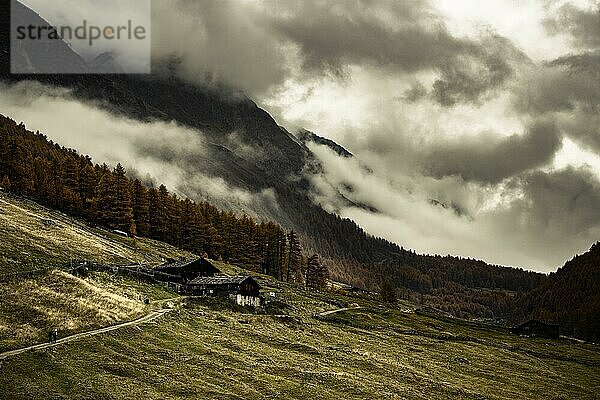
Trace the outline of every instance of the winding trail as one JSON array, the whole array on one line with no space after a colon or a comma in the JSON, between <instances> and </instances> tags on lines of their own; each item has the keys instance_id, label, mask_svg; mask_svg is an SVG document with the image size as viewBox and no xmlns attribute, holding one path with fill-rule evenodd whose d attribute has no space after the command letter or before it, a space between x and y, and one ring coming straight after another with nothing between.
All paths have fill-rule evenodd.
<instances>
[{"instance_id":1,"label":"winding trail","mask_svg":"<svg viewBox=\"0 0 600 400\"><path fill-rule=\"evenodd\" d=\"M150 322L173 310L171 309L160 309L135 320L119 324L90 331L79 333L62 338L53 343L43 343L23 348L0 353L0 360L1 360L33 350L40 350L53 347L83 338L100 334L127 327L134 326Z\"/></svg>"},{"instance_id":2,"label":"winding trail","mask_svg":"<svg viewBox=\"0 0 600 400\"><path fill-rule=\"evenodd\" d=\"M357 310L363 308L361 307L352 307L350 308L344 308L333 310L323 312L316 315L318 317L322 317L337 313L345 311L353 310Z\"/></svg>"}]
</instances>

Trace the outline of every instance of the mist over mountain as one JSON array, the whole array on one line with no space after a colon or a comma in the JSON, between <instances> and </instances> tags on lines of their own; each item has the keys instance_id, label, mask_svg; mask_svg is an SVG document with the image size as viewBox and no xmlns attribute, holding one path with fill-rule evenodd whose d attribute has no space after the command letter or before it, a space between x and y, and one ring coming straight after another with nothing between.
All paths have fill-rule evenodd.
<instances>
[{"instance_id":1,"label":"mist over mountain","mask_svg":"<svg viewBox=\"0 0 600 400\"><path fill-rule=\"evenodd\" d=\"M545 399L596 398L600 377L600 105L600 6L596 0L488 0L193 0L64 0L7 0L0 3L0 319L0 398L333 398ZM51 25L94 29L101 39L61 36L20 38L15 31ZM116 38L110 35L136 26L145 34Z\"/></svg>"},{"instance_id":2,"label":"mist over mountain","mask_svg":"<svg viewBox=\"0 0 600 400\"><path fill-rule=\"evenodd\" d=\"M172 120L202 131L207 147L221 146L205 156L202 170L212 171L209 180L224 179L243 191L260 186L262 192L272 187L255 174L250 181L248 172L255 166L276 179L289 176L310 199L328 210L356 221L370 233L421 252L470 256L505 265L516 265L543 271L553 271L574 253L585 250L597 237L600 158L594 153L597 80L592 79L597 69L593 37L596 31L586 28L587 40L576 39L581 33L566 22L576 15L587 24L596 17L591 6L547 7L542 11L526 6L537 17L528 24L530 36L508 29L492 17L488 30L470 30L442 4L413 3L400 6L392 1L381 1L375 9L355 8L349 3L289 2L266 8L266 3L153 1L152 48L153 77L101 78L83 82L81 77L43 78L48 85L71 86L77 99L92 99L93 105L146 122L153 118ZM351 160L326 150L332 146L312 146L315 142L301 143L282 126L294 133L304 128L339 145L354 155ZM228 151L238 157L225 164L211 162ZM356 36L346 37L344 32L362 32L363 42ZM540 52L535 44L554 49L550 52ZM183 92L186 96L165 95L168 91ZM385 46L393 42L400 52ZM563 99L556 87L569 94ZM256 103L261 104L253 122ZM433 205L432 199L449 207ZM477 12L466 7L460 12ZM200 27L204 35L193 34ZM227 175L229 168L239 171ZM190 166L196 176L200 171Z\"/></svg>"},{"instance_id":3,"label":"mist over mountain","mask_svg":"<svg viewBox=\"0 0 600 400\"><path fill-rule=\"evenodd\" d=\"M562 144L562 131L552 118L535 118L522 133L503 138L491 133L425 142L406 138L403 133L386 135L390 127L379 126L380 132L348 140L348 148L304 129L294 136L227 79L192 79L181 71L190 66L191 59L174 53L154 59L154 75L13 75L8 72L9 48L1 49L3 93L0 103L35 129L48 132L53 138L102 160L122 161L132 174L150 182L166 182L175 193L264 220L273 219L286 228L299 232L307 248L324 255L335 279L374 289L387 279L403 287L408 272L397 267L414 268L408 275L419 282L418 290L427 291L449 280L464 285L517 290L523 283L529 290L539 283L542 277L453 257L421 256L404 248L443 249L438 252L504 260L509 264L531 267L525 260L540 262L536 254L546 254L543 242L569 230L573 235L554 251L563 254L576 243L580 247L597 229L598 179L583 168L543 171L535 169L549 163ZM405 65L397 59L378 61L409 72L427 65L439 65L445 76L431 91L415 89L402 100L414 105L429 97L445 108L455 104L476 102L501 88L512 74L494 76L495 81L472 92L463 92L451 82L455 77L437 60L422 59L423 64ZM88 63L59 40L56 51L66 53L59 59L44 59L44 53L30 54L35 62L65 63L88 70L95 68L117 68L107 53ZM323 64L303 64L306 70L336 71L351 59L377 57L358 47L345 49ZM314 38L300 37L292 26L300 22L289 20L274 27L292 40L302 42L308 61L325 55L308 49L319 44ZM511 63L502 66L509 69L531 63L508 42L493 36L494 52L511 54ZM456 51L482 61L490 72L494 58L474 50L479 44L457 41L449 33L444 40L457 45ZM523 238L535 237L537 229L547 230L545 239L533 240L526 253ZM500 189L505 190L496 207L487 198ZM419 166L419 173L407 172L405 163ZM449 264L475 275L450 272ZM85 120L96 120L96 129L85 126ZM397 245L368 233L396 239ZM2 8L3 21L7 21L8 8ZM519 235L506 235L517 225ZM552 194L551 202L543 192L546 187ZM18 9L27 19L28 7ZM570 208L574 195L579 206ZM119 149L105 144L121 142ZM28 49L22 48L20 54L29 57ZM353 221L365 223L366 232ZM556 217L548 217L549 210L556 210ZM62 124L52 124L54 114ZM502 240L491 245L494 236Z\"/></svg>"},{"instance_id":4,"label":"mist over mountain","mask_svg":"<svg viewBox=\"0 0 600 400\"><path fill-rule=\"evenodd\" d=\"M333 277L362 286L375 287L383 280L395 275L392 265L407 264L424 271L439 268L448 262L431 257L422 257L384 240L371 237L351 221L327 212L313 202L311 175L306 176L306 167L315 161L316 156L308 147L276 123L271 116L246 97L226 87L205 86L188 84L164 71L151 76L118 75L14 75L3 73L2 78L9 86L6 92L18 96L54 99L58 97L83 104L85 112L95 113L94 108L101 110L100 118L122 120L125 125L138 123L150 128L154 124L174 121L184 129L196 131L201 145L190 148L185 135L180 137L182 149L195 149L184 153L152 138L137 140L134 152L140 152L160 165L170 166L176 165L185 173L175 180L173 190L185 196L198 199L208 198L218 206L243 212L265 219L274 219L288 229L294 229L300 233L307 248L321 253L330 263ZM225 197L210 198L214 185L195 184L199 176L222 180L227 192L240 190L251 195L236 201L230 201ZM465 268L483 269L481 273L489 274L495 271L517 276L522 272L486 266L482 262L472 266L465 264ZM312 141L333 149L347 157L349 153L331 141L312 136ZM31 79L44 85L31 89ZM65 88L68 92L53 93L54 88ZM259 196L270 192L269 201ZM2 64L6 67L9 59L2 57Z\"/></svg>"}]
</instances>

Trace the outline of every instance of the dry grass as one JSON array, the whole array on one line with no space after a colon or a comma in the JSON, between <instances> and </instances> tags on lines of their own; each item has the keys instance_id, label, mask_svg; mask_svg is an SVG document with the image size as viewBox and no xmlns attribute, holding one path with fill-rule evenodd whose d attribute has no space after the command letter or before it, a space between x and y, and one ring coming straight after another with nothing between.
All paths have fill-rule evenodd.
<instances>
[{"instance_id":1,"label":"dry grass","mask_svg":"<svg viewBox=\"0 0 600 400\"><path fill-rule=\"evenodd\" d=\"M280 306L265 313L256 313L217 299L189 299L174 312L150 324L108 333L44 351L23 354L4 361L0 367L0 398L69 398L146 399L227 398L372 399L594 399L600 383L600 353L597 346L558 341L524 339L479 325L439 319L413 314L409 303L392 308L382 307L374 298L332 292L316 293L261 277L264 290L276 292ZM130 302L138 291L155 291L154 287L109 274L93 274L83 281L56 273L32 287L42 286L43 297L57 285L75 288L82 295L97 299L107 307L120 307L122 315L137 309ZM363 308L315 318L316 313L337 308L333 303L357 303ZM93 314L97 321L105 321L118 315L114 310ZM227 272L244 272L235 267L219 264ZM20 291L23 296L32 286L28 284ZM164 298L165 293L157 293L154 298ZM81 298L84 305L95 302ZM287 314L287 319L274 315Z\"/></svg>"},{"instance_id":2,"label":"dry grass","mask_svg":"<svg viewBox=\"0 0 600 400\"><path fill-rule=\"evenodd\" d=\"M0 399L64 398L83 399L185 399L189 398L226 399L296 398L303 399L532 399L596 399L600 383L600 352L597 345L521 338L480 325L413 314L413 305L404 303L392 308L382 307L374 297L333 292L315 293L259 276L264 292L276 292L278 304L259 314L216 299L183 300L177 310L149 324L119 330L37 352L26 353L0 361ZM141 299L162 300L173 295L158 287L108 273L93 273L83 279L56 271L32 279L11 281L0 284L0 349L16 348L45 340L48 328L58 325L63 335L91 329L134 318L148 311ZM74 258L88 258L102 262L116 261L157 260L166 255L179 253L169 246L151 241L135 241L92 229L30 203L0 196L0 272L29 269ZM317 313L356 303L363 308L315 318ZM217 262L222 271L230 274L245 273L240 268ZM42 220L53 219L54 225Z\"/></svg>"},{"instance_id":3,"label":"dry grass","mask_svg":"<svg viewBox=\"0 0 600 400\"><path fill-rule=\"evenodd\" d=\"M133 319L147 312L150 306L144 304L144 298L158 299L163 298L170 294L157 287L140 284L124 278L97 273L83 279L60 271L52 271L47 274L33 279L17 280L0 284L0 349L12 349L45 341L49 330L56 326L60 331L61 336L114 324L123 321Z\"/></svg>"},{"instance_id":4,"label":"dry grass","mask_svg":"<svg viewBox=\"0 0 600 400\"><path fill-rule=\"evenodd\" d=\"M48 351L21 355L1 365L0 383L10 398L36 398L183 399L190 398L223 399L251 399L274 398L325 399L594 399L600 380L600 354L594 346L558 341L528 340L501 333L437 320L396 309L381 308L371 300L334 295L340 299L359 302L364 308L319 319L312 317L316 312L329 308L325 297L285 287L283 293L291 321L264 314L257 314L211 299L188 301L177 311L149 325L124 330L87 339Z\"/></svg>"},{"instance_id":5,"label":"dry grass","mask_svg":"<svg viewBox=\"0 0 600 400\"><path fill-rule=\"evenodd\" d=\"M185 252L163 243L147 239L134 239L122 237L103 230L92 228L82 222L55 211L43 207L35 203L0 192L0 274L40 269L46 267L63 265L72 260L89 260L111 264L136 263L159 264L163 258L193 257L190 253Z\"/></svg>"}]
</instances>

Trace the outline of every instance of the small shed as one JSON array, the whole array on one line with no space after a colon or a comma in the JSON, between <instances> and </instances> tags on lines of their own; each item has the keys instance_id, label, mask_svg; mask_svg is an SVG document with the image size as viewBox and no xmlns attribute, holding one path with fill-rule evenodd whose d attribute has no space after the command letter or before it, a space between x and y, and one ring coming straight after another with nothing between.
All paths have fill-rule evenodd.
<instances>
[{"instance_id":1,"label":"small shed","mask_svg":"<svg viewBox=\"0 0 600 400\"><path fill-rule=\"evenodd\" d=\"M185 284L198 277L210 277L221 272L206 258L196 258L196 259L171 263L155 268L155 272L159 273L154 275L158 279L160 279L161 275L165 278L160 280L178 283Z\"/></svg>"},{"instance_id":2,"label":"small shed","mask_svg":"<svg viewBox=\"0 0 600 400\"><path fill-rule=\"evenodd\" d=\"M219 275L221 276L203 277L198 277L189 282L187 286L190 294L198 296L228 296L238 304L244 306L249 305L259 307L263 305L263 299L260 295L260 286L256 280L249 276L231 276Z\"/></svg>"},{"instance_id":3,"label":"small shed","mask_svg":"<svg viewBox=\"0 0 600 400\"><path fill-rule=\"evenodd\" d=\"M512 333L520 336L533 337L539 337L553 339L558 339L560 335L559 330L559 325L546 323L538 320L530 320L518 326L511 328Z\"/></svg>"}]
</instances>

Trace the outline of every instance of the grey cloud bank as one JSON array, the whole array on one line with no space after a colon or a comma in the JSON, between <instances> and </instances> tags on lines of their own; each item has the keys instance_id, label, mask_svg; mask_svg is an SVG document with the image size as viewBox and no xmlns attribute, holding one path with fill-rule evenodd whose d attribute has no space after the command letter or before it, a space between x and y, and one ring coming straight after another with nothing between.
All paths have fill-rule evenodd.
<instances>
[{"instance_id":1,"label":"grey cloud bank","mask_svg":"<svg viewBox=\"0 0 600 400\"><path fill-rule=\"evenodd\" d=\"M279 206L273 190L267 188L257 194L235 186L208 171L203 162L211 157L210 144L205 138L202 132L184 127L174 122L169 123L157 121L142 122L111 114L90 103L82 103L72 96L68 90L58 89L33 82L26 81L13 85L0 84L0 110L18 121L24 121L28 129L40 131L61 145L77 149L80 153L90 155L96 163L106 162L113 166L120 162L132 173L144 180L165 184L169 190L182 196L208 201L224 209L243 210L258 218L264 218L264 214L251 212L254 210L277 210Z\"/></svg>"}]
</instances>

